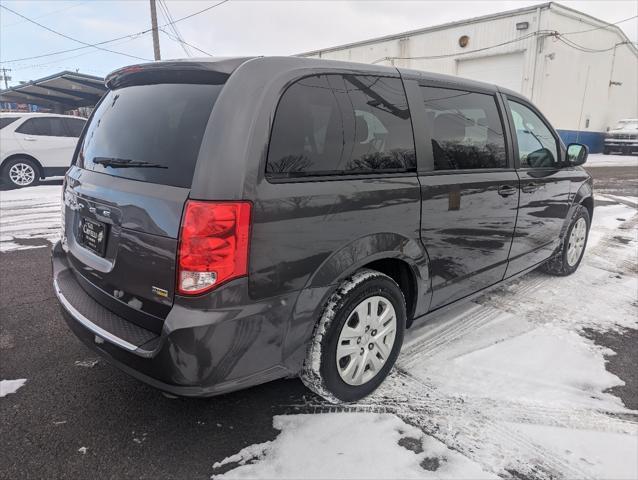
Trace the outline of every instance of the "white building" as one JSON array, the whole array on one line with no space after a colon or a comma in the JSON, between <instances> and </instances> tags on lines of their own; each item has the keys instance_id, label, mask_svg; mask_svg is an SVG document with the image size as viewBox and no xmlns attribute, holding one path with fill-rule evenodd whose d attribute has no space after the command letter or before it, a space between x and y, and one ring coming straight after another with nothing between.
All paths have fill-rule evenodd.
<instances>
[{"instance_id":1,"label":"white building","mask_svg":"<svg viewBox=\"0 0 638 480\"><path fill-rule=\"evenodd\" d=\"M593 152L601 151L603 133L620 119L638 117L638 50L619 27L552 2L539 5L402 33L300 54L304 56L395 66L455 75L496 84L520 92L529 98L543 111L566 142L577 140L588 144Z\"/></svg>"}]
</instances>

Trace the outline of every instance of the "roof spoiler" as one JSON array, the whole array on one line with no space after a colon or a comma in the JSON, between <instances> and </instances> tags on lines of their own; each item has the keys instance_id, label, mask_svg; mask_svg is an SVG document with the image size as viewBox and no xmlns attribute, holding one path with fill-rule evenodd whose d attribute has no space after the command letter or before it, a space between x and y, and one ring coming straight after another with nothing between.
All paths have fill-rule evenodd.
<instances>
[{"instance_id":1,"label":"roof spoiler","mask_svg":"<svg viewBox=\"0 0 638 480\"><path fill-rule=\"evenodd\" d=\"M224 84L235 69L253 56L246 58L218 59L205 59L201 61L191 60L181 60L140 64L124 67L109 74L104 81L108 89L115 89L127 86L136 85L167 83Z\"/></svg>"}]
</instances>

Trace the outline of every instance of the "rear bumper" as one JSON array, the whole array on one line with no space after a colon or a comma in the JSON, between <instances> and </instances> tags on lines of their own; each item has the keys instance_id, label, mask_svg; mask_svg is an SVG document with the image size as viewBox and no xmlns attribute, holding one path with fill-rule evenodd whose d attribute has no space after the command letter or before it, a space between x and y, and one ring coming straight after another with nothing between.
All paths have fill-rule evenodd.
<instances>
[{"instance_id":1,"label":"rear bumper","mask_svg":"<svg viewBox=\"0 0 638 480\"><path fill-rule=\"evenodd\" d=\"M52 262L54 289L64 317L70 328L81 341L115 366L139 380L161 390L180 396L212 396L237 390L294 374L282 365L282 347L285 330L294 298L278 298L258 302L238 301L248 299L246 282L240 280L222 287L215 300L199 297L192 306L188 300L176 298L174 307L169 314L159 335L134 324L108 310L85 292L69 267L65 254L59 242L53 247ZM217 304L219 309L202 309L202 303ZM232 306L225 303L225 297L232 300Z\"/></svg>"}]
</instances>

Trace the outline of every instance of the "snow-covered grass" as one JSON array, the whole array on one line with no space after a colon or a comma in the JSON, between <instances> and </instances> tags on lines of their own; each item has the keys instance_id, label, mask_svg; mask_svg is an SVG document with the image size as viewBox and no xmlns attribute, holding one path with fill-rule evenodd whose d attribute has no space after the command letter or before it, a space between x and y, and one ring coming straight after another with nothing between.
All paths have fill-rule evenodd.
<instances>
[{"instance_id":1,"label":"snow-covered grass","mask_svg":"<svg viewBox=\"0 0 638 480\"><path fill-rule=\"evenodd\" d=\"M26 383L27 379L18 379L14 380L0 380L0 397L4 397L7 395L14 393Z\"/></svg>"},{"instance_id":2,"label":"snow-covered grass","mask_svg":"<svg viewBox=\"0 0 638 480\"><path fill-rule=\"evenodd\" d=\"M598 154L590 154L586 162L585 167L621 167L623 166L638 167L638 155L605 155L600 153Z\"/></svg>"}]
</instances>

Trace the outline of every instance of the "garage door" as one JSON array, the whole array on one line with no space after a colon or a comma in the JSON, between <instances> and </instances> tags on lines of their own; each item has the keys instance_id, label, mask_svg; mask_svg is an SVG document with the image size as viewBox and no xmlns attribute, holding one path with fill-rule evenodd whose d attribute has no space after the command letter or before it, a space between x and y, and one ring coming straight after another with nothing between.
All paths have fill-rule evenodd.
<instances>
[{"instance_id":1,"label":"garage door","mask_svg":"<svg viewBox=\"0 0 638 480\"><path fill-rule=\"evenodd\" d=\"M524 52L489 56L472 59L457 60L457 74L462 77L492 83L521 93L522 88L524 57Z\"/></svg>"}]
</instances>

